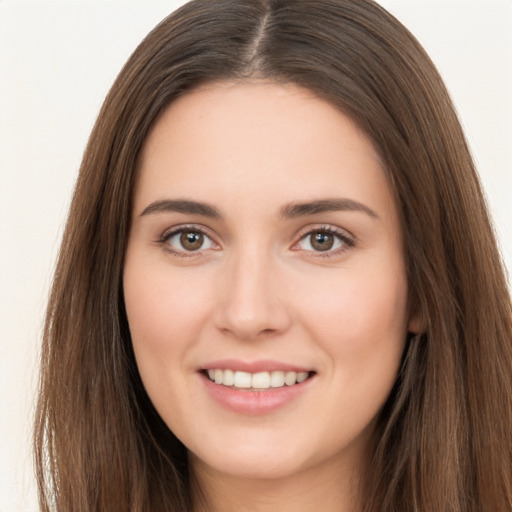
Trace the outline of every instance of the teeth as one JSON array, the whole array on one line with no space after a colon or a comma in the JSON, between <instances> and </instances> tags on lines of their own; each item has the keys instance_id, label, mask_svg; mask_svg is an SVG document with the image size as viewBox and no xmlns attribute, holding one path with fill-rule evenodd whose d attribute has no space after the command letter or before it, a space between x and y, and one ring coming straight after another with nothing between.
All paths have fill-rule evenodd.
<instances>
[{"instance_id":1,"label":"teeth","mask_svg":"<svg viewBox=\"0 0 512 512\"><path fill-rule=\"evenodd\" d=\"M305 381L309 377L309 372L280 371L251 373L240 371L235 371L228 369L209 369L207 372L210 380L218 384L244 389L262 389L277 388L285 386L291 386Z\"/></svg>"},{"instance_id":2,"label":"teeth","mask_svg":"<svg viewBox=\"0 0 512 512\"><path fill-rule=\"evenodd\" d=\"M270 386L270 376L269 372L261 372L252 375L252 382L251 380L252 385L251 387L259 389L268 389Z\"/></svg>"},{"instance_id":3,"label":"teeth","mask_svg":"<svg viewBox=\"0 0 512 512\"><path fill-rule=\"evenodd\" d=\"M297 375L296 372L290 371L291 372L287 372L284 377L285 383L286 385L290 386L295 384Z\"/></svg>"},{"instance_id":4,"label":"teeth","mask_svg":"<svg viewBox=\"0 0 512 512\"><path fill-rule=\"evenodd\" d=\"M224 370L223 380L223 384L226 386L233 386L235 381L234 377L235 373L231 370Z\"/></svg>"},{"instance_id":5,"label":"teeth","mask_svg":"<svg viewBox=\"0 0 512 512\"><path fill-rule=\"evenodd\" d=\"M251 374L246 372L238 371L236 371L234 375L234 386L238 388L251 388Z\"/></svg>"},{"instance_id":6,"label":"teeth","mask_svg":"<svg viewBox=\"0 0 512 512\"><path fill-rule=\"evenodd\" d=\"M298 373L297 374L297 383L300 383L304 381L308 378L308 372L300 372Z\"/></svg>"},{"instance_id":7,"label":"teeth","mask_svg":"<svg viewBox=\"0 0 512 512\"><path fill-rule=\"evenodd\" d=\"M284 372L280 371L275 371L270 374L270 387L275 388L284 386L285 382Z\"/></svg>"}]
</instances>

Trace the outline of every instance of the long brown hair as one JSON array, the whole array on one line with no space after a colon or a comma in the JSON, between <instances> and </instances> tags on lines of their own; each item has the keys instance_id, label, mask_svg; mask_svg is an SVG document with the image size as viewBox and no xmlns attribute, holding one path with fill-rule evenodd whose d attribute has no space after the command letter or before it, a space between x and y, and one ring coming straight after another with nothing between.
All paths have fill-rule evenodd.
<instances>
[{"instance_id":1,"label":"long brown hair","mask_svg":"<svg viewBox=\"0 0 512 512\"><path fill-rule=\"evenodd\" d=\"M148 35L125 65L105 100L87 147L76 186L49 301L42 354L40 393L34 434L41 509L46 512L96 511L142 512L187 511L191 503L186 449L159 418L144 390L134 360L123 301L122 272L137 161L143 142L156 118L171 101L200 84L214 80L237 81L262 78L299 84L331 102L354 120L371 137L385 164L400 212L405 244L411 308L423 318L423 334L409 342L394 389L377 420L372 460L364 480L364 511L423 512L512 511L512 322L511 301L482 192L457 116L437 71L414 37L393 17L371 0L194 0L167 18Z\"/></svg>"}]
</instances>

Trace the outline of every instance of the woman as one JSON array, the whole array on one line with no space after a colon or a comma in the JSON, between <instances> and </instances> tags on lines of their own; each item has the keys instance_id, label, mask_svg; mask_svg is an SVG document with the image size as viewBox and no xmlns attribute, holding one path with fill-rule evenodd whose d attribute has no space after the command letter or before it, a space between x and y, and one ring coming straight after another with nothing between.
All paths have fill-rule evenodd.
<instances>
[{"instance_id":1,"label":"woman","mask_svg":"<svg viewBox=\"0 0 512 512\"><path fill-rule=\"evenodd\" d=\"M481 190L457 117L437 71L414 38L378 5L368 0L233 1L192 1L169 17L150 33L126 64L105 101L85 153L62 246L46 322L40 397L35 438L42 509L144 511L224 510L477 511L512 510L512 334L510 298Z\"/></svg>"}]
</instances>

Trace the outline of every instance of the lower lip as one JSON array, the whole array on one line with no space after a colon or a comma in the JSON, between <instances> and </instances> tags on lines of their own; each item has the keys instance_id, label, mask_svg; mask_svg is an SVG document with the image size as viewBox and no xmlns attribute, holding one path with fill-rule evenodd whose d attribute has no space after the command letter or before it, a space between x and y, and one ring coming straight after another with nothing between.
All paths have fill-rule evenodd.
<instances>
[{"instance_id":1,"label":"lower lip","mask_svg":"<svg viewBox=\"0 0 512 512\"><path fill-rule=\"evenodd\" d=\"M240 390L214 383L206 376L201 374L207 391L214 400L225 408L234 412L244 414L255 415L268 413L276 410L291 402L305 392L310 386L315 376L309 378L305 381L291 386L285 386L278 388L271 388L259 391Z\"/></svg>"}]
</instances>

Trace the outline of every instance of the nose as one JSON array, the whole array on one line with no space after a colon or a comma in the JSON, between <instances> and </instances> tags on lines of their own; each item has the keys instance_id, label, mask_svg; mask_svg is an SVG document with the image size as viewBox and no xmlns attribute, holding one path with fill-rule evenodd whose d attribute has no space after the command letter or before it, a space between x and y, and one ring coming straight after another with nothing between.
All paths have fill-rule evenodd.
<instances>
[{"instance_id":1,"label":"nose","mask_svg":"<svg viewBox=\"0 0 512 512\"><path fill-rule=\"evenodd\" d=\"M223 274L219 292L220 299L217 304L215 319L217 328L242 340L252 340L263 337L275 335L285 332L291 324L291 316L285 291L280 278L279 266L269 258L265 259L258 251L254 251L246 256L233 257Z\"/></svg>"}]
</instances>

